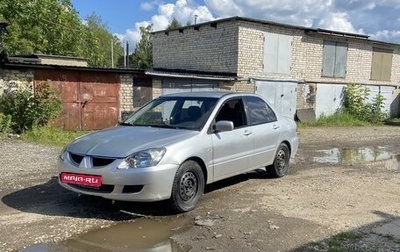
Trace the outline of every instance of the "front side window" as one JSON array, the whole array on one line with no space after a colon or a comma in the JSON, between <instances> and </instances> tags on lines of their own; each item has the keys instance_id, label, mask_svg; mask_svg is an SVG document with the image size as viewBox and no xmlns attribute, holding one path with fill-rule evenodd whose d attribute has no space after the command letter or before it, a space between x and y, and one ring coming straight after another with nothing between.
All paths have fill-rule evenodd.
<instances>
[{"instance_id":1,"label":"front side window","mask_svg":"<svg viewBox=\"0 0 400 252\"><path fill-rule=\"evenodd\" d=\"M231 99L223 104L221 108L216 117L216 121L226 120L227 121L232 121L234 125L234 128L237 128L242 127L246 125L246 119L244 111L243 103L242 103L241 99Z\"/></svg>"},{"instance_id":2,"label":"front side window","mask_svg":"<svg viewBox=\"0 0 400 252\"><path fill-rule=\"evenodd\" d=\"M324 41L323 50L323 59L322 76L327 77L337 77L344 78L346 74L347 60L347 53L348 47L347 43L328 41Z\"/></svg>"},{"instance_id":3,"label":"front side window","mask_svg":"<svg viewBox=\"0 0 400 252\"><path fill-rule=\"evenodd\" d=\"M253 125L261 124L266 123L277 121L277 118L275 113L272 109L265 101L258 97L246 97L246 104L250 120L250 124Z\"/></svg>"}]
</instances>

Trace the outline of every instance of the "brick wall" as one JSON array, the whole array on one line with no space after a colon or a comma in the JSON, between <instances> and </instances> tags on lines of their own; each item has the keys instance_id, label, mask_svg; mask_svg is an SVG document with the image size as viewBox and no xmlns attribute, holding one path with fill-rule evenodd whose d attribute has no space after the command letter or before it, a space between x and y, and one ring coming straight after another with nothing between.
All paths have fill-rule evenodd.
<instances>
[{"instance_id":1,"label":"brick wall","mask_svg":"<svg viewBox=\"0 0 400 252\"><path fill-rule=\"evenodd\" d=\"M286 26L232 19L219 23L214 27L206 24L200 25L198 31L192 27L168 32L168 35L163 32L155 33L152 38L153 44L154 68L183 69L190 71L221 72L230 72L237 73L239 78L245 78L255 77L269 79L295 79L302 81L316 83L356 83L372 85L398 85L400 78L400 46L386 46L394 49L392 68L392 77L390 82L370 80L372 57L372 47L377 44L366 40L361 40L338 36L317 34L313 35L306 35L305 30ZM282 74L264 73L263 68L264 36L266 32L292 36L292 54L291 71L289 75ZM345 78L337 78L321 77L323 55L323 44L324 40L348 43L347 72Z\"/></svg>"},{"instance_id":2,"label":"brick wall","mask_svg":"<svg viewBox=\"0 0 400 252\"><path fill-rule=\"evenodd\" d=\"M400 45L394 50L392 66L392 77L390 82L370 80L372 57L372 51L373 43L366 41L362 41L348 38L346 39L335 36L319 35L312 36L306 35L303 30L286 27L247 22L241 21L239 28L239 54L238 75L244 78L253 77L281 79L284 78L291 78L311 82L334 83L357 83L373 85L397 85L400 81L400 71L395 69L400 69ZM282 74L268 74L263 72L263 40L265 32L282 34L292 36L292 55L291 72L290 76ZM323 55L323 41L326 40L348 43L347 68L347 73L345 78L336 78L322 77L321 74Z\"/></svg>"},{"instance_id":3,"label":"brick wall","mask_svg":"<svg viewBox=\"0 0 400 252\"><path fill-rule=\"evenodd\" d=\"M162 92L162 81L161 79L157 79L153 77L153 88L152 93L153 97L151 98L156 98L160 96L161 96Z\"/></svg>"},{"instance_id":4,"label":"brick wall","mask_svg":"<svg viewBox=\"0 0 400 252\"><path fill-rule=\"evenodd\" d=\"M120 77L120 89L119 93L120 99L120 108L121 114L125 114L130 112L134 110L133 103L133 76L130 74L121 74Z\"/></svg>"},{"instance_id":5,"label":"brick wall","mask_svg":"<svg viewBox=\"0 0 400 252\"><path fill-rule=\"evenodd\" d=\"M2 95L3 91L10 89L8 88L15 89L21 88L23 89L27 88L33 91L34 72L29 70L23 71L16 70L0 69L0 95L1 93Z\"/></svg>"},{"instance_id":6,"label":"brick wall","mask_svg":"<svg viewBox=\"0 0 400 252\"><path fill-rule=\"evenodd\" d=\"M152 35L153 51L153 68L178 69L182 69L190 71L222 72L237 73L238 33L237 24L233 22L218 23L218 27L213 27L209 25L200 25L197 31L194 27L183 29L183 33L177 30L167 32L168 34L161 32L156 33Z\"/></svg>"}]
</instances>

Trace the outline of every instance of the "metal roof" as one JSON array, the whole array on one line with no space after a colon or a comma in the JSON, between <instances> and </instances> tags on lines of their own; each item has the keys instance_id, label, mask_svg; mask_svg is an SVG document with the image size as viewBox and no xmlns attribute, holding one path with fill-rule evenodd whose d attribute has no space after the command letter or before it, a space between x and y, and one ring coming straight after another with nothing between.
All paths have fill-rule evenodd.
<instances>
[{"instance_id":1,"label":"metal roof","mask_svg":"<svg viewBox=\"0 0 400 252\"><path fill-rule=\"evenodd\" d=\"M141 69L123 68L115 68L93 67L75 66L61 65L43 64L37 63L35 59L31 59L27 61L23 60L14 60L11 62L6 62L0 63L0 68L8 69L23 68L32 68L51 69L74 70L84 71L105 72L121 73L134 74L145 74L145 70Z\"/></svg>"},{"instance_id":2,"label":"metal roof","mask_svg":"<svg viewBox=\"0 0 400 252\"><path fill-rule=\"evenodd\" d=\"M227 81L232 81L237 79L237 74L235 73L226 73L210 72L196 71L192 71L176 69L172 70L168 69L152 69L145 72L147 75L164 77L179 78L200 79L216 80Z\"/></svg>"},{"instance_id":3,"label":"metal roof","mask_svg":"<svg viewBox=\"0 0 400 252\"><path fill-rule=\"evenodd\" d=\"M330 36L336 36L357 39L364 40L370 42L374 44L378 44L396 46L400 46L400 44L369 39L369 36L365 34L352 33L316 28L307 27L281 23L276 22L237 16L233 16L235 17L224 18L206 22L182 27L175 29L163 30L152 32L152 34L163 33L167 33L170 31L182 31L192 28L198 31L199 27L208 25L213 27L217 27L219 23L237 21L251 22L253 23L278 26L300 30L303 30L304 32L309 34L312 33Z\"/></svg>"}]
</instances>

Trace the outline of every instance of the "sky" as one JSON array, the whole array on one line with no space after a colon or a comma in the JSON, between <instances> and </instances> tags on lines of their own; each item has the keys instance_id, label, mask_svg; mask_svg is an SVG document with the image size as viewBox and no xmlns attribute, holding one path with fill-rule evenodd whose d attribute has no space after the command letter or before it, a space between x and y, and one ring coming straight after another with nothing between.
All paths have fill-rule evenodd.
<instances>
[{"instance_id":1,"label":"sky","mask_svg":"<svg viewBox=\"0 0 400 252\"><path fill-rule=\"evenodd\" d=\"M370 35L370 39L400 44L400 0L72 0L73 5L82 19L93 13L99 15L112 33L116 35L123 41L129 41L131 51L140 39L139 27L153 24L153 31L164 30L174 17L182 24L193 23L199 23L227 17L238 16L307 27L327 29L337 31Z\"/></svg>"}]
</instances>

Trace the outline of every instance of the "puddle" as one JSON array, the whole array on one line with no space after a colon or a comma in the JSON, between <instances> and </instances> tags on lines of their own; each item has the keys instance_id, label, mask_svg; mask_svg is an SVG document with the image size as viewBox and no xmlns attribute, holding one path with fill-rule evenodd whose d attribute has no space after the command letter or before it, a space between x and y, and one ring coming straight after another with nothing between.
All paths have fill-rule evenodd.
<instances>
[{"instance_id":1,"label":"puddle","mask_svg":"<svg viewBox=\"0 0 400 252\"><path fill-rule=\"evenodd\" d=\"M17 252L53 252L64 251L85 252L89 251L106 252L112 252L116 251L121 252L133 251L148 252L183 252L187 251L182 248L171 240L170 237L177 232L183 231L190 226L189 221L185 218L170 217L161 219L147 219L143 218L134 220L134 222L124 223L118 224L109 228L95 230L67 240L60 243L38 244L22 249Z\"/></svg>"},{"instance_id":2,"label":"puddle","mask_svg":"<svg viewBox=\"0 0 400 252\"><path fill-rule=\"evenodd\" d=\"M381 161L388 160L394 160L395 168L400 170L400 155L396 155L389 151L384 147L380 147L370 148L365 147L361 148L335 148L324 150L316 151L317 155L319 156L313 157L313 162L327 164L351 164L360 163Z\"/></svg>"}]
</instances>

